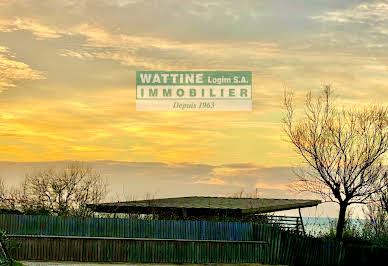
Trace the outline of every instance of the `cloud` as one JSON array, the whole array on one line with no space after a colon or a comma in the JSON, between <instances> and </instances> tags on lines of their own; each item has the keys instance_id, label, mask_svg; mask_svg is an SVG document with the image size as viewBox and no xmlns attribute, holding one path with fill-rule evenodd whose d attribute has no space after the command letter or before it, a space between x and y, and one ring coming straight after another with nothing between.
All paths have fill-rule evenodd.
<instances>
[{"instance_id":1,"label":"cloud","mask_svg":"<svg viewBox=\"0 0 388 266\"><path fill-rule=\"evenodd\" d=\"M291 183L293 175L292 167L265 167L252 163L234 163L230 164L226 164L215 166L209 174L210 175L200 178L196 178L196 183L203 184L211 184L236 186L236 188L243 189L248 192L251 192L256 189L261 190L282 190L287 191L288 189L287 185Z\"/></svg>"},{"instance_id":2,"label":"cloud","mask_svg":"<svg viewBox=\"0 0 388 266\"><path fill-rule=\"evenodd\" d=\"M243 196L255 195L255 187L250 180L246 180L240 176L235 176L236 179L240 178L242 186L228 183L227 181L215 177L199 184L196 180L212 175L213 171L221 166L216 165L183 163L170 164L159 162L116 161L102 160L100 161L91 161L85 162L95 170L101 173L107 181L109 185L108 189L109 193L106 201L129 200L140 200L146 197L157 198L192 196L231 196L239 194L243 191ZM265 178L267 187L258 187L258 196L264 198L297 198L314 199L315 197L309 194L297 195L293 195L287 190L282 188L289 182L282 178L284 174L291 172L291 168L261 168L261 175L257 176L256 181ZM0 161L0 177L4 180L7 185L16 186L21 182L26 174L42 169L53 168L62 168L67 166L72 161L30 162L9 162ZM329 216L334 217L339 214L336 206L322 204L317 208L311 208L303 209L303 215L310 216L315 216L319 212L319 216ZM297 215L291 211L288 215Z\"/></svg>"},{"instance_id":3,"label":"cloud","mask_svg":"<svg viewBox=\"0 0 388 266\"><path fill-rule=\"evenodd\" d=\"M223 188L223 192L214 196L226 195L228 193L238 192L242 189L249 191L256 189L251 185L264 176L260 174L261 169L257 168L250 178L246 176L245 171L241 172L236 171L233 176L230 172L226 175L219 174L225 170L225 166L206 164L184 163L165 163L161 162L113 161L101 160L103 161L90 161L86 163L103 174L107 179L110 185L111 194L120 193L122 184L125 184L125 190L128 192L138 192L145 193L158 190L158 186L171 186L170 192L173 187L177 193L179 190L182 195L195 195L201 191L197 189L206 185L216 185L219 189ZM70 161L53 161L51 162L0 162L0 176L3 176L7 182L14 184L21 181L25 174L31 171L44 168L63 167L67 165ZM268 169L266 178L268 184L274 183L272 187L266 187L274 190L278 189L279 184L283 185L284 180L270 179L276 176L279 170L270 168ZM179 188L193 186L193 192L189 189L180 191ZM239 170L236 163L235 167L228 168L230 169ZM170 196L169 193L163 193L163 196ZM94 151L99 151L96 146ZM244 162L239 165L245 165Z\"/></svg>"},{"instance_id":4,"label":"cloud","mask_svg":"<svg viewBox=\"0 0 388 266\"><path fill-rule=\"evenodd\" d=\"M129 66L151 69L175 69L177 62L175 58L180 57L179 63L180 69L205 69L212 66L208 63L214 60L215 65L219 68L218 62L229 62L223 67L228 68L230 64L236 69L246 69L247 59L252 60L260 58L269 58L278 52L277 43L269 43L253 41L248 42L244 41L232 43L226 42L185 42L170 40L166 38L132 35L109 31L97 25L82 24L71 29L72 34L85 37L85 42L79 49L64 49L60 55L75 57L82 60L99 59L110 59ZM207 58L206 63L201 59Z\"/></svg>"},{"instance_id":5,"label":"cloud","mask_svg":"<svg viewBox=\"0 0 388 266\"><path fill-rule=\"evenodd\" d=\"M17 60L16 58L10 51L7 47L0 46L0 92L5 89L12 87L15 87L17 82L21 80L36 80L45 78L43 72L36 70L34 70L27 64Z\"/></svg>"},{"instance_id":6,"label":"cloud","mask_svg":"<svg viewBox=\"0 0 388 266\"><path fill-rule=\"evenodd\" d=\"M383 64L387 66L388 34L388 1L379 1L369 2L365 1L358 4L339 9L333 9L310 17L313 21L321 22L321 31L311 36L310 42L318 45L321 49L339 51L353 56L353 60L360 58L375 58Z\"/></svg>"},{"instance_id":7,"label":"cloud","mask_svg":"<svg viewBox=\"0 0 388 266\"><path fill-rule=\"evenodd\" d=\"M372 3L363 3L351 8L346 9L342 10L332 11L327 12L323 15L316 16L312 16L311 18L325 22L352 23L360 23L375 24L386 23L388 20L387 12L388 13L388 2L374 2Z\"/></svg>"},{"instance_id":8,"label":"cloud","mask_svg":"<svg viewBox=\"0 0 388 266\"><path fill-rule=\"evenodd\" d=\"M251 163L240 163L226 164L222 165L223 167L230 168L236 168L240 169L249 168L255 168L257 167L255 163L249 162Z\"/></svg>"},{"instance_id":9,"label":"cloud","mask_svg":"<svg viewBox=\"0 0 388 266\"><path fill-rule=\"evenodd\" d=\"M350 3L317 4L308 2L281 3L289 6L280 10L278 1L184 1L167 1L162 4L157 1L86 1L31 1L3 1L0 9L1 41L11 49L2 48L1 59L21 63L18 67L2 67L8 71L15 70L1 79L2 87L17 86L18 90L11 90L1 95L7 104L1 105L0 125L5 143L25 152L13 153L5 149L0 158L26 161L72 159L92 160L99 159L155 161L170 163L194 162L221 165L208 176L197 178L197 182L209 182L226 186L232 184L241 185L243 177L253 186L260 167L256 165L273 166L290 165L294 155L283 141L280 122L283 87L290 87L302 94L311 89L316 90L326 83L332 84L345 104L361 104L375 100L387 102L387 40L365 32L374 29L365 23L321 23L317 18L311 21L310 16L323 16L334 10L344 12L352 8L340 9ZM143 69L186 70L204 69L213 70L253 70L253 112L180 113L176 112L145 113L135 111L135 88L134 71ZM24 74L25 80L49 78L43 81L21 83ZM45 72L34 70L36 65ZM11 51L18 56L12 58ZM366 4L369 9L376 7Z\"/></svg>"},{"instance_id":10,"label":"cloud","mask_svg":"<svg viewBox=\"0 0 388 266\"><path fill-rule=\"evenodd\" d=\"M66 33L51 26L44 25L33 19L27 18L13 17L11 18L0 18L0 31L5 32L11 32L21 30L28 31L30 32L39 39L59 38Z\"/></svg>"},{"instance_id":11,"label":"cloud","mask_svg":"<svg viewBox=\"0 0 388 266\"><path fill-rule=\"evenodd\" d=\"M282 177L282 173L291 173L291 168L257 168L254 175L248 178L242 174L235 172L236 175L222 176L217 174L219 169L224 167L219 165L186 163L174 163L174 164L158 162L116 161L103 160L99 161L91 161L85 162L94 169L102 174L109 184L109 195L107 200L113 200L138 199L148 194L158 198L180 196L191 196L195 195L212 196L231 196L236 195L243 191L243 195L248 196L255 196L257 191L259 197L296 198L311 198L311 195L302 195L297 196L290 193L287 188L288 180ZM15 185L21 182L25 174L44 168L52 168L65 167L70 161L53 161L51 162L0 162L0 175L9 185Z\"/></svg>"}]
</instances>

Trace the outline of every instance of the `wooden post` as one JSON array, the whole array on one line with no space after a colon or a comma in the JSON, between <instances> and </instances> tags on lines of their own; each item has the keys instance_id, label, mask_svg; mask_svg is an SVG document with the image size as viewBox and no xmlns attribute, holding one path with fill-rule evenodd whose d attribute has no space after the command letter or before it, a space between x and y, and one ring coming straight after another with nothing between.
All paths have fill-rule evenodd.
<instances>
[{"instance_id":1,"label":"wooden post","mask_svg":"<svg viewBox=\"0 0 388 266\"><path fill-rule=\"evenodd\" d=\"M303 233L305 236L305 230L302 217L300 208L298 208L299 214L300 219Z\"/></svg>"}]
</instances>

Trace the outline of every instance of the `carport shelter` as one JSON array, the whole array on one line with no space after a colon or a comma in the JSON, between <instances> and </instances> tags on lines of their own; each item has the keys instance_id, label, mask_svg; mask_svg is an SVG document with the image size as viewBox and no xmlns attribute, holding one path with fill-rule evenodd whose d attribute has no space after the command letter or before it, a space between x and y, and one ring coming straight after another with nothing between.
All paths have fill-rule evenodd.
<instances>
[{"instance_id":1,"label":"carport shelter","mask_svg":"<svg viewBox=\"0 0 388 266\"><path fill-rule=\"evenodd\" d=\"M299 214L301 219L300 208L317 206L320 202L319 200L291 199L248 198L212 197L207 197L194 196L190 197L182 197L133 201L90 204L88 206L92 211L102 213L119 213L145 215L153 215L154 219L194 220L243 221L253 221L262 218L262 214L294 209L299 209Z\"/></svg>"}]
</instances>

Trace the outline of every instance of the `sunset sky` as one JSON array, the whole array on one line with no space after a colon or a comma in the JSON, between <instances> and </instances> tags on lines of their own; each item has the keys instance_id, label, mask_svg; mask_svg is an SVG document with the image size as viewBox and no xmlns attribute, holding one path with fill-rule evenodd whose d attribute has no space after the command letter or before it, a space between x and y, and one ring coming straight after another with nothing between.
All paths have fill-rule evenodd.
<instances>
[{"instance_id":1,"label":"sunset sky","mask_svg":"<svg viewBox=\"0 0 388 266\"><path fill-rule=\"evenodd\" d=\"M295 90L297 103L301 104L305 93L311 90L316 93L325 84L332 84L338 102L349 107L372 103L386 104L388 99L388 1L323 0L285 1L221 1L83 0L0 0L0 162L0 175L11 184L23 178L25 172L35 167L44 167L68 160L88 161L105 174L112 184L111 193L140 194L157 192L158 196L207 195L215 196L245 190L250 191L257 187L265 197L291 197L287 187L292 174L290 168L300 163L282 132L281 121L282 113L281 104L284 88ZM253 112L140 112L135 110L135 74L136 70L222 70L253 71Z\"/></svg>"}]
</instances>

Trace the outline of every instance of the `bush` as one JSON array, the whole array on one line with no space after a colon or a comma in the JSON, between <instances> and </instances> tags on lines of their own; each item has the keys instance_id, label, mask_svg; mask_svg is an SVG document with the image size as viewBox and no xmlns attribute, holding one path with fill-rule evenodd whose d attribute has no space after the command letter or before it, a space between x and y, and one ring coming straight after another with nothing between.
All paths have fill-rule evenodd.
<instances>
[{"instance_id":1,"label":"bush","mask_svg":"<svg viewBox=\"0 0 388 266\"><path fill-rule=\"evenodd\" d=\"M354 223L348 217L342 236L342 240L344 244L367 245L367 246L384 247L388 248L388 217L387 213L383 210L374 208L369 206L366 214L367 218L364 223ZM324 233L320 235L320 238L327 239L336 239L336 220L331 220L329 224L329 231Z\"/></svg>"}]
</instances>

